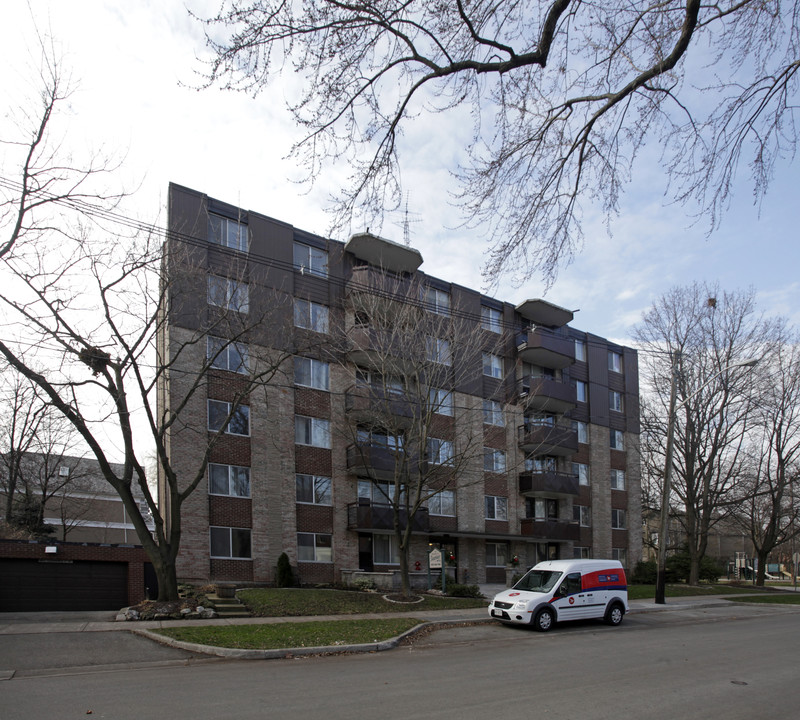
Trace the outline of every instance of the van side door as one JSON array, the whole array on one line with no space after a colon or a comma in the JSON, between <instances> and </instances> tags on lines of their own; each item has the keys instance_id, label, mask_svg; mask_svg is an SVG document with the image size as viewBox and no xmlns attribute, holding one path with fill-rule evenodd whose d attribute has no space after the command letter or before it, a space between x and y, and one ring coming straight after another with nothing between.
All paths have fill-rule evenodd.
<instances>
[{"instance_id":1,"label":"van side door","mask_svg":"<svg viewBox=\"0 0 800 720\"><path fill-rule=\"evenodd\" d=\"M566 575L561 581L555 591L552 603L556 609L559 621L578 619L585 617L586 610L585 603L585 594L582 589L581 572L574 572Z\"/></svg>"}]
</instances>

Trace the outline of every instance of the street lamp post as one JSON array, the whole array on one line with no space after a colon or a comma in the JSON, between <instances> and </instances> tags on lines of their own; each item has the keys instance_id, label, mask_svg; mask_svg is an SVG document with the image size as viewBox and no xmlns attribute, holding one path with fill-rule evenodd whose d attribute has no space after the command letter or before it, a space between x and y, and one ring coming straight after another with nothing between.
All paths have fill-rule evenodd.
<instances>
[{"instance_id":1,"label":"street lamp post","mask_svg":"<svg viewBox=\"0 0 800 720\"><path fill-rule=\"evenodd\" d=\"M673 462L675 426L677 410L719 376L731 369L738 367L751 367L757 364L758 358L753 358L729 364L716 373L691 395L677 404L677 389L678 365L680 358L680 353L675 351L672 355L670 399L667 432L667 439L661 503L660 532L658 548L655 599L655 604L665 604L667 538L669 527L669 500L671 492L671 479Z\"/></svg>"}]
</instances>

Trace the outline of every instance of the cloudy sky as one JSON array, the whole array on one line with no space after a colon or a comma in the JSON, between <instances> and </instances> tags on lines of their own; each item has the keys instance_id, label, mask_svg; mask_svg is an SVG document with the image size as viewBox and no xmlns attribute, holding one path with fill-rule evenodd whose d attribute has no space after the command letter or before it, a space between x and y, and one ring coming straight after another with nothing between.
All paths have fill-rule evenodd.
<instances>
[{"instance_id":1,"label":"cloudy sky","mask_svg":"<svg viewBox=\"0 0 800 720\"><path fill-rule=\"evenodd\" d=\"M126 210L144 219L163 224L167 184L172 181L325 236L330 221L323 210L328 192L348 172L344 166L327 173L310 193L297 186L298 170L283 159L296 133L283 107L284 89L277 85L256 98L215 89L196 91L204 48L202 27L187 14L186 6L203 16L212 13L217 0L107 0L5 0L0 40L0 96L3 139L8 135L9 108L25 100L37 63L35 30L53 35L76 87L59 125L65 144L77 155L101 149L125 158L120 178L129 189L138 188ZM540 296L578 312L573 326L624 342L633 326L656 297L674 285L700 281L719 282L724 289L756 288L760 309L800 322L797 236L799 223L797 166L782 165L760 213L747 182L742 182L720 229L707 238L704 224L693 225L685 209L664 204L665 179L659 169L643 160L623 201L621 216L613 221L609 232L600 218L585 217L586 248L546 294L538 277L522 287L501 286L495 296L513 302ZM407 131L404 177L408 183L411 243L422 252L426 272L466 286L480 288L485 242L479 232L457 229L459 214L448 204L449 169L454 167L469 130L468 124L439 117L417 120ZM402 213L382 227L382 236L403 241ZM4 150L3 175L12 172Z\"/></svg>"}]
</instances>

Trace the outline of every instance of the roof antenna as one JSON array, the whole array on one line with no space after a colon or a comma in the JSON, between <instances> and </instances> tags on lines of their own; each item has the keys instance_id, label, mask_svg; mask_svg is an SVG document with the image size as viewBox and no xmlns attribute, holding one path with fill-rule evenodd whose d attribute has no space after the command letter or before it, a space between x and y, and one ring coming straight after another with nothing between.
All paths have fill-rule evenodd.
<instances>
[{"instance_id":1,"label":"roof antenna","mask_svg":"<svg viewBox=\"0 0 800 720\"><path fill-rule=\"evenodd\" d=\"M397 222L396 225L402 225L403 229L403 242L406 247L410 247L410 224L422 222L422 219L418 217L418 213L409 213L409 205L410 191L407 191L405 195L405 204L402 223Z\"/></svg>"}]
</instances>

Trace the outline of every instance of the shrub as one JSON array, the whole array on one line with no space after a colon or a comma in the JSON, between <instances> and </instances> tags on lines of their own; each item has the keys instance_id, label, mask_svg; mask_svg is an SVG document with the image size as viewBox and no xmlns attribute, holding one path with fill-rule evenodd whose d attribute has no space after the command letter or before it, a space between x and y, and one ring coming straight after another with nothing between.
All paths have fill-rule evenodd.
<instances>
[{"instance_id":1,"label":"shrub","mask_svg":"<svg viewBox=\"0 0 800 720\"><path fill-rule=\"evenodd\" d=\"M372 591L376 589L375 583L371 579L361 577L363 578L357 578L353 581L352 586L357 589L361 591Z\"/></svg>"},{"instance_id":2,"label":"shrub","mask_svg":"<svg viewBox=\"0 0 800 720\"><path fill-rule=\"evenodd\" d=\"M675 554L668 557L666 563L666 579L669 583L678 581L688 582L691 562L688 548L684 545ZM724 572L718 565L716 561L709 557L705 556L701 558L699 570L699 581L716 582Z\"/></svg>"},{"instance_id":3,"label":"shrub","mask_svg":"<svg viewBox=\"0 0 800 720\"><path fill-rule=\"evenodd\" d=\"M483 596L478 585L452 584L452 585L448 583L447 588L447 595L455 597L481 598Z\"/></svg>"},{"instance_id":4,"label":"shrub","mask_svg":"<svg viewBox=\"0 0 800 720\"><path fill-rule=\"evenodd\" d=\"M638 562L633 572L630 580L632 584L639 584L652 585L656 584L657 574L657 563L653 560L648 561L642 561Z\"/></svg>"},{"instance_id":5,"label":"shrub","mask_svg":"<svg viewBox=\"0 0 800 720\"><path fill-rule=\"evenodd\" d=\"M276 587L282 588L287 587L293 587L295 583L294 577L288 556L284 551L279 557L277 562L276 583Z\"/></svg>"}]
</instances>

